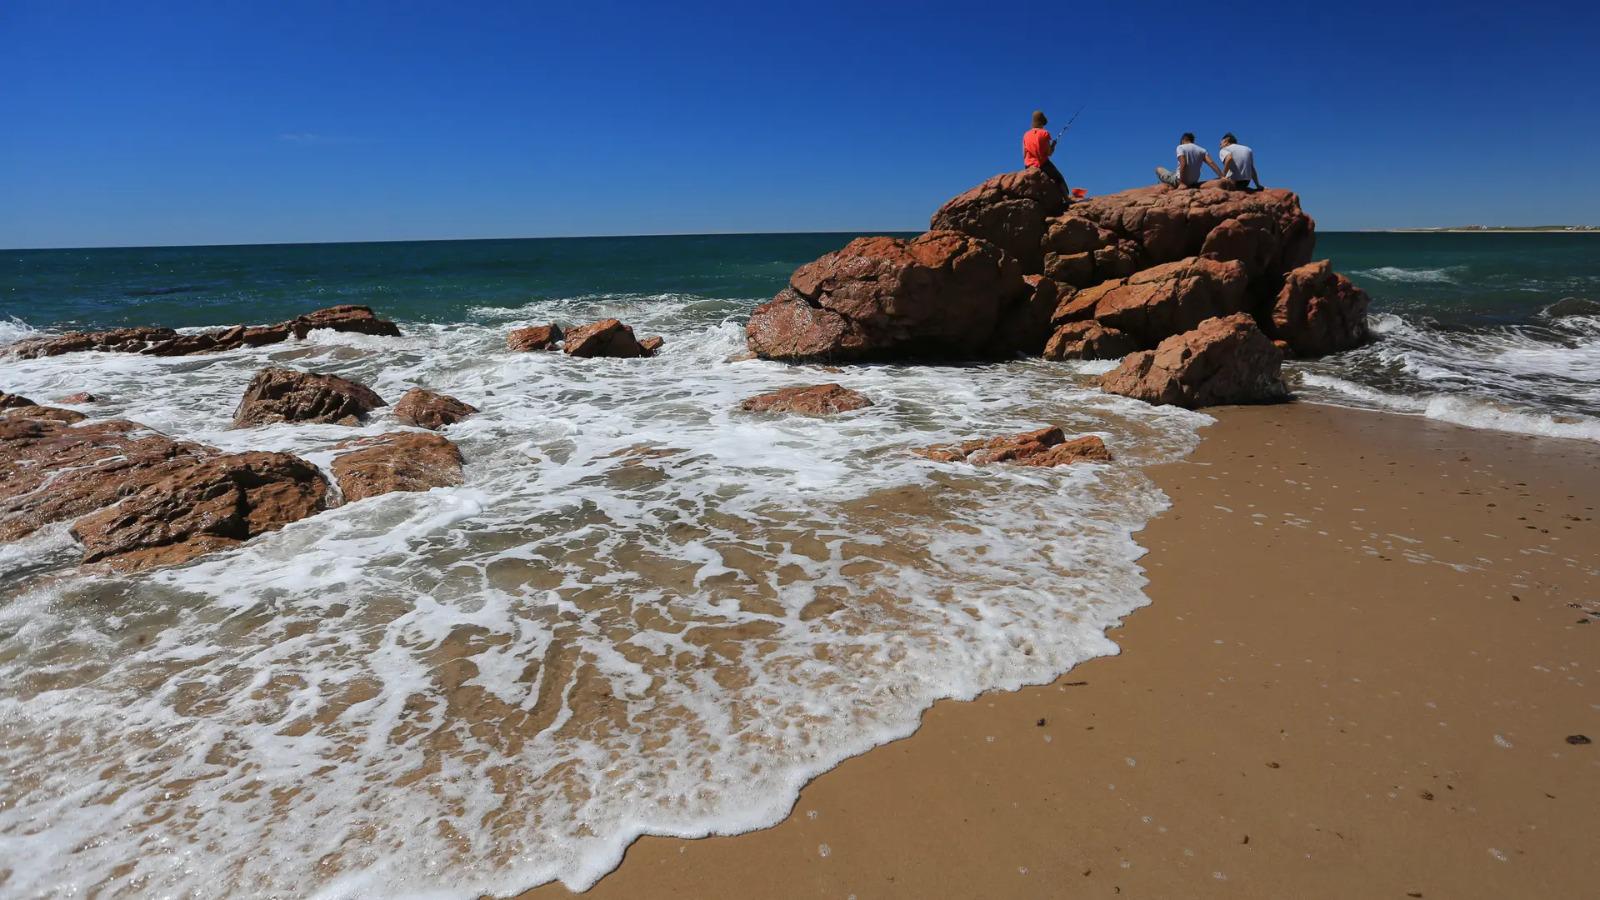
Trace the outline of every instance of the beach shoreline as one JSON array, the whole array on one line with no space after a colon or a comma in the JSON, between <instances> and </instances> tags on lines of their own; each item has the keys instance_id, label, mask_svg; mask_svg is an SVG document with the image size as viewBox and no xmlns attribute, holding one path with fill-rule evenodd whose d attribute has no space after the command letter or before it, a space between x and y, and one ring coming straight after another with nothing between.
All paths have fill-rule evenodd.
<instances>
[{"instance_id":1,"label":"beach shoreline","mask_svg":"<svg viewBox=\"0 0 1600 900\"><path fill-rule=\"evenodd\" d=\"M631 846L622 865L584 895L598 897L988 896L1576 896L1600 879L1600 864L1588 851L1600 834L1589 812L1600 799L1600 752L1579 737L1600 738L1600 709L1586 685L1600 674L1599 558L1600 466L1587 443L1457 427L1414 417L1302 403L1220 409L1191 457L1148 470L1173 503L1140 534L1151 602L1110 633L1122 654L1082 664L1051 684L934 705L915 735L848 760L807 786L784 823L748 834L698 840L646 837ZM562 897L568 889L551 883L521 896Z\"/></svg>"}]
</instances>

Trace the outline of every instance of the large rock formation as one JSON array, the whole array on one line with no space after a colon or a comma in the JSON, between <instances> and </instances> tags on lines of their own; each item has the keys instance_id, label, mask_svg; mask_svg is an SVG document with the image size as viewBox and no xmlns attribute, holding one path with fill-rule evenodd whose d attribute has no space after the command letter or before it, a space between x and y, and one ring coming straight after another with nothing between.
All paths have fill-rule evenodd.
<instances>
[{"instance_id":1,"label":"large rock formation","mask_svg":"<svg viewBox=\"0 0 1600 900\"><path fill-rule=\"evenodd\" d=\"M986 240L1017 260L1027 274L1042 271L1043 252L1040 244L1051 217L1061 214L1068 204L1058 185L1039 169L1029 168L995 176L949 201L931 217L930 231L957 231Z\"/></svg>"},{"instance_id":2,"label":"large rock formation","mask_svg":"<svg viewBox=\"0 0 1600 900\"><path fill-rule=\"evenodd\" d=\"M1164 339L1157 348L1128 355L1116 369L1102 377L1101 385L1104 390L1157 404L1197 408L1212 405L1269 402L1287 399L1289 393L1281 377L1282 352L1258 327L1250 315L1241 313L1207 320L1193 330Z\"/></svg>"},{"instance_id":3,"label":"large rock formation","mask_svg":"<svg viewBox=\"0 0 1600 900\"><path fill-rule=\"evenodd\" d=\"M987 439L975 439L956 444L934 445L914 450L916 454L935 461L948 462L963 461L978 465L1000 462L1032 467L1050 467L1084 461L1109 462L1113 458L1102 439L1092 434L1068 441L1060 427L1050 426L1033 431Z\"/></svg>"},{"instance_id":4,"label":"large rock formation","mask_svg":"<svg viewBox=\"0 0 1600 900\"><path fill-rule=\"evenodd\" d=\"M746 329L750 348L764 358L795 361L817 359L856 360L895 358L972 358L994 354L992 339L998 323L1015 305L1027 302L1031 293L1015 261L989 242L953 231L933 231L909 241L886 237L861 238L795 271L786 290L755 310Z\"/></svg>"},{"instance_id":5,"label":"large rock formation","mask_svg":"<svg viewBox=\"0 0 1600 900\"><path fill-rule=\"evenodd\" d=\"M477 408L450 396L420 388L414 388L405 393L393 408L397 419L403 423L433 430L438 430L458 422L478 412Z\"/></svg>"},{"instance_id":6,"label":"large rock formation","mask_svg":"<svg viewBox=\"0 0 1600 900\"><path fill-rule=\"evenodd\" d=\"M239 428L282 422L358 424L372 409L386 405L385 401L369 388L338 376L273 367L261 370L251 381L236 411L233 426Z\"/></svg>"},{"instance_id":7,"label":"large rock formation","mask_svg":"<svg viewBox=\"0 0 1600 900\"><path fill-rule=\"evenodd\" d=\"M52 337L28 339L11 345L11 352L21 358L45 357L80 351L125 352L161 356L173 356L222 351L282 342L292 336L302 339L313 330L322 329L385 336L398 336L400 332L393 322L377 318L369 306L341 305L316 311L276 325L254 326L240 325L194 333L180 333L170 328L134 327L92 332L72 332Z\"/></svg>"},{"instance_id":8,"label":"large rock formation","mask_svg":"<svg viewBox=\"0 0 1600 900\"><path fill-rule=\"evenodd\" d=\"M360 439L340 446L356 448L334 459L331 468L346 502L352 502L395 491L425 491L432 488L459 485L462 481L462 456L455 444L440 435L418 432L401 432Z\"/></svg>"},{"instance_id":9,"label":"large rock formation","mask_svg":"<svg viewBox=\"0 0 1600 900\"><path fill-rule=\"evenodd\" d=\"M1299 267L1288 273L1271 311L1269 333L1274 337L1285 341L1296 356L1304 357L1330 354L1359 346L1370 337L1366 315L1370 297L1344 276L1332 271L1329 261L1323 260Z\"/></svg>"},{"instance_id":10,"label":"large rock formation","mask_svg":"<svg viewBox=\"0 0 1600 900\"><path fill-rule=\"evenodd\" d=\"M1247 310L1247 280L1241 263L1191 258L1142 270L1128 277L1106 282L1081 291L1061 302L1052 320L1059 324L1091 319L1131 336L1143 346L1153 346L1166 337L1192 329L1206 319Z\"/></svg>"},{"instance_id":11,"label":"large rock formation","mask_svg":"<svg viewBox=\"0 0 1600 900\"><path fill-rule=\"evenodd\" d=\"M103 562L122 572L184 562L206 552L230 547L315 513L324 507L328 485L317 467L287 453L249 452L221 455L184 465L113 506L78 519L70 533L85 546L84 563Z\"/></svg>"},{"instance_id":12,"label":"large rock formation","mask_svg":"<svg viewBox=\"0 0 1600 900\"><path fill-rule=\"evenodd\" d=\"M836 383L790 387L748 398L741 402L740 406L743 411L770 413L790 413L813 416L828 415L873 406L872 401L863 395Z\"/></svg>"}]
</instances>

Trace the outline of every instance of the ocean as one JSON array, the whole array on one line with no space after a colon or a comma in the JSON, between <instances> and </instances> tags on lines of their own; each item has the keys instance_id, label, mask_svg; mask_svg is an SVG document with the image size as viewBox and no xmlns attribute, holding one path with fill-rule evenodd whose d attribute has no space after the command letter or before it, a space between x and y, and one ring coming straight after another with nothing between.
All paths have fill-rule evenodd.
<instances>
[{"instance_id":1,"label":"ocean","mask_svg":"<svg viewBox=\"0 0 1600 900\"><path fill-rule=\"evenodd\" d=\"M93 353L0 362L0 388L46 402L83 390L101 397L92 414L121 417L228 450L284 449L326 466L339 441L396 427L386 411L364 426L284 425L232 431L231 413L251 375L269 362L336 373L367 383L391 402L413 385L449 392L483 411L449 430L467 460L463 486L350 503L190 565L135 576L81 575L64 525L0 547L0 883L6 895L141 894L473 897L558 879L578 889L603 876L640 833L692 836L750 830L783 818L805 781L850 756L910 733L933 701L1048 681L1085 659L1117 652L1106 630L1146 601L1136 534L1167 502L1143 470L1188 454L1210 418L1099 393L1089 379L1106 364L791 366L733 358L743 346L742 319L800 264L847 242L849 235L751 235L286 246L0 252L0 342L69 328L274 322L333 303L367 303L402 326L401 339L315 331L308 340L206 356L163 358ZM1600 440L1600 239L1587 235L1334 234L1320 236L1319 252L1373 293L1374 344L1289 369L1300 396L1501 429ZM906 448L1047 425L1103 437L1117 461L1055 470L971 469L922 461ZM668 340L655 360L595 360L505 352L504 333L522 324L583 322L606 314ZM769 418L738 413L739 399L781 386L834 380L869 395L875 406L828 420Z\"/></svg>"}]
</instances>

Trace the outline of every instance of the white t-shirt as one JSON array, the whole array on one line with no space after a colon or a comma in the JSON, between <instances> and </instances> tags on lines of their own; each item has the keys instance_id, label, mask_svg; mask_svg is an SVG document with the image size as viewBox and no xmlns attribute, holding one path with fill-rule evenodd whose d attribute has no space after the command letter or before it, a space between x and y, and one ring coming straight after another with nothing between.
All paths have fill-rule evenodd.
<instances>
[{"instance_id":1,"label":"white t-shirt","mask_svg":"<svg viewBox=\"0 0 1600 900\"><path fill-rule=\"evenodd\" d=\"M1207 154L1202 147L1192 142L1179 144L1176 149L1176 155L1179 165L1178 178L1183 184L1192 186L1198 184L1201 179L1201 167Z\"/></svg>"},{"instance_id":2,"label":"white t-shirt","mask_svg":"<svg viewBox=\"0 0 1600 900\"><path fill-rule=\"evenodd\" d=\"M1225 174L1232 179L1243 181L1257 181L1256 171L1253 164L1253 154L1250 148L1237 142L1221 150L1221 165ZM1231 173L1229 171L1229 159L1233 162Z\"/></svg>"}]
</instances>

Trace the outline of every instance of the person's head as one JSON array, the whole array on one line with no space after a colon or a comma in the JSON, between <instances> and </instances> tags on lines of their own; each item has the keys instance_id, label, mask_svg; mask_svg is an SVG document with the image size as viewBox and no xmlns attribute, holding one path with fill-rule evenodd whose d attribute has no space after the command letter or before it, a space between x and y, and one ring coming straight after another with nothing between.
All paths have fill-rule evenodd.
<instances>
[{"instance_id":1,"label":"person's head","mask_svg":"<svg viewBox=\"0 0 1600 900\"><path fill-rule=\"evenodd\" d=\"M1048 122L1046 115L1041 110L1035 110L1032 114L1032 126L1036 128L1042 128L1046 126Z\"/></svg>"},{"instance_id":2,"label":"person's head","mask_svg":"<svg viewBox=\"0 0 1600 900\"><path fill-rule=\"evenodd\" d=\"M1185 132L1180 139L1180 144L1187 144L1194 143L1196 139L1194 133Z\"/></svg>"},{"instance_id":3,"label":"person's head","mask_svg":"<svg viewBox=\"0 0 1600 900\"><path fill-rule=\"evenodd\" d=\"M1224 135L1221 139L1221 146L1225 148L1237 142L1236 137L1230 132Z\"/></svg>"}]
</instances>

